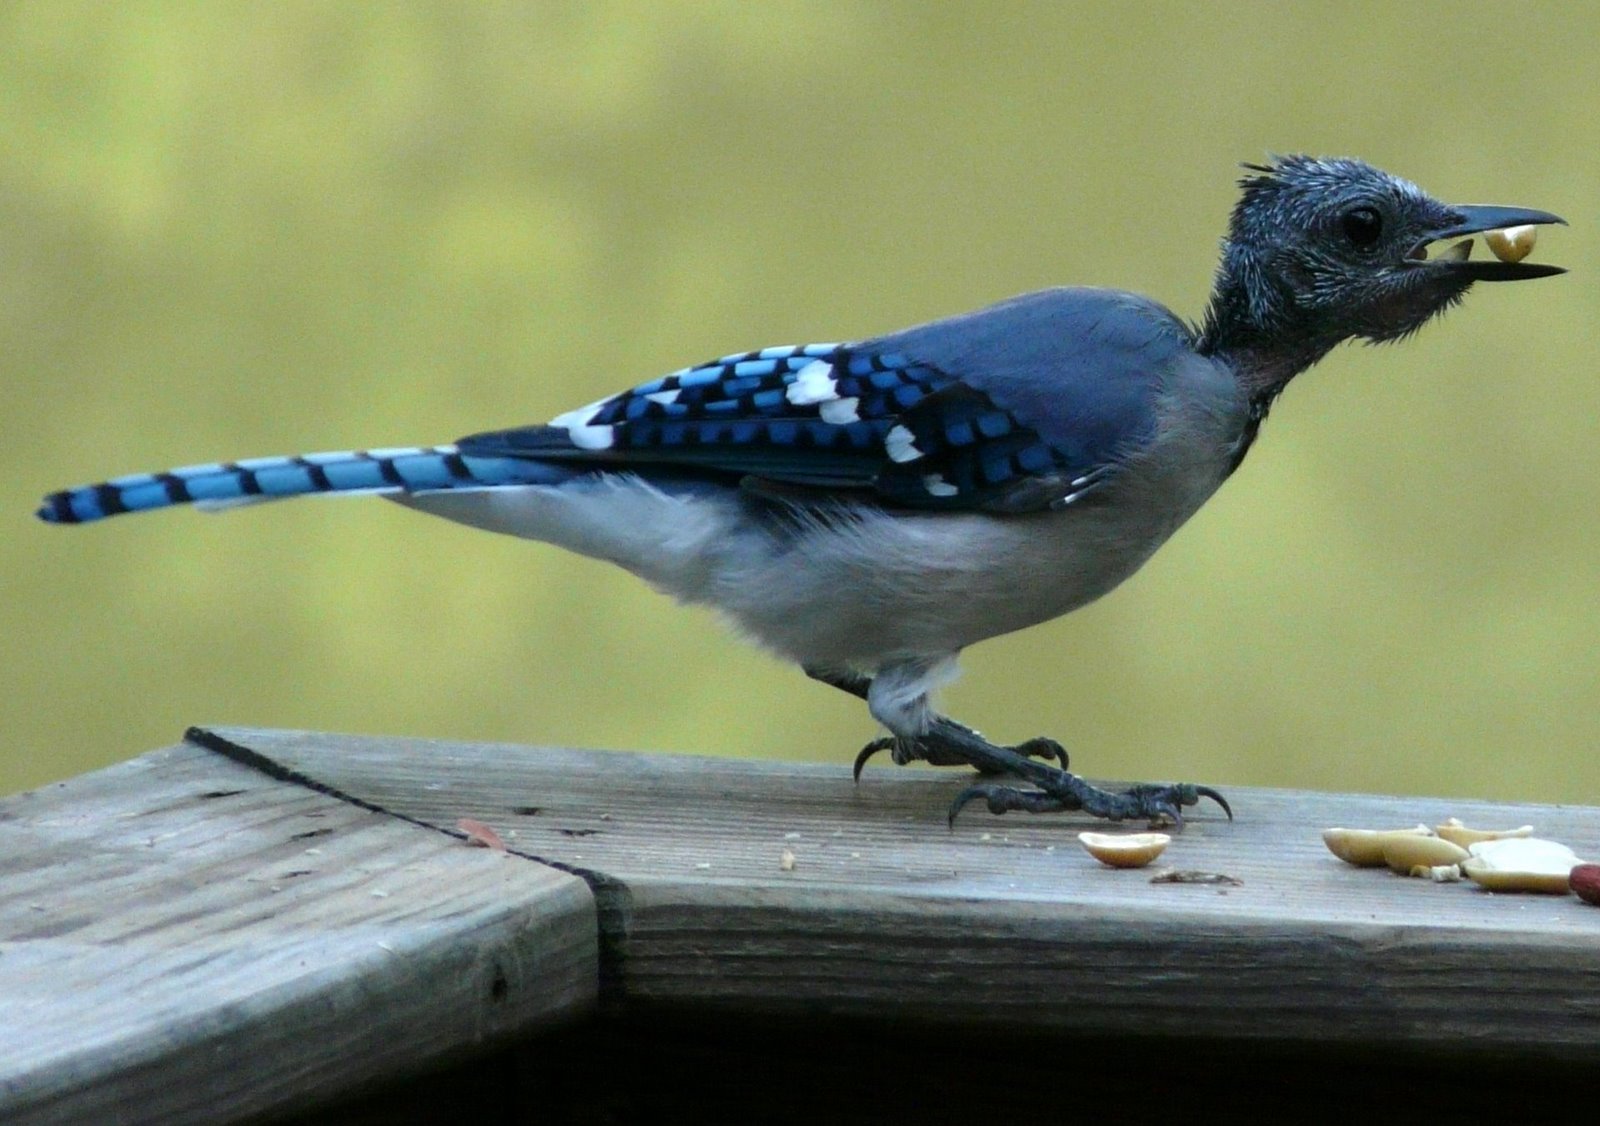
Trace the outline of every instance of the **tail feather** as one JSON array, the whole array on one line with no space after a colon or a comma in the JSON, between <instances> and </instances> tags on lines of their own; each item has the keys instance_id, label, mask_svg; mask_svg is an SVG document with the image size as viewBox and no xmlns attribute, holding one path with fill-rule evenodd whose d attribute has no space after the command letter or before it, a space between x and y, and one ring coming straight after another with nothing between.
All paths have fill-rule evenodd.
<instances>
[{"instance_id":1,"label":"tail feather","mask_svg":"<svg viewBox=\"0 0 1600 1126\"><path fill-rule=\"evenodd\" d=\"M53 493L44 499L36 514L46 522L62 524L84 523L123 513L195 503L202 508L226 508L255 501L324 493L410 492L520 484L556 484L573 476L576 470L529 459L462 455L455 445L332 452L195 465L151 474L135 474Z\"/></svg>"}]
</instances>

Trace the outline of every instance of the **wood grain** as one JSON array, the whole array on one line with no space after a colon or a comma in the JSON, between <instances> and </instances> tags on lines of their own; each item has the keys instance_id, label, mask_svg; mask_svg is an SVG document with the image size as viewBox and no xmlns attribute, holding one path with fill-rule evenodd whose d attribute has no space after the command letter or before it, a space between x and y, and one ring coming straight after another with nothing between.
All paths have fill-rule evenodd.
<instances>
[{"instance_id":1,"label":"wood grain","mask_svg":"<svg viewBox=\"0 0 1600 1126\"><path fill-rule=\"evenodd\" d=\"M279 780L188 744L0 802L0 1119L8 1123L175 1123L227 1121L292 1109L591 1009L596 989L595 910L587 885L576 878Z\"/></svg>"},{"instance_id":2,"label":"wood grain","mask_svg":"<svg viewBox=\"0 0 1600 1126\"><path fill-rule=\"evenodd\" d=\"M1600 912L1573 899L1489 894L1469 884L1440 885L1344 866L1322 848L1325 826L1396 827L1458 816L1473 825L1528 824L1590 856L1600 856L1600 810L1231 788L1237 822L1204 812L1172 844L1164 867L1228 874L1241 885L1151 884L1152 871L1109 871L1087 858L1074 838L1090 821L1070 816L995 818L975 807L949 832L943 810L969 775L878 766L853 787L845 767L215 728L203 739L259 767L443 829L468 816L493 826L515 851L584 876L597 890L606 997L618 1006L660 1003L1043 1029L1079 1034L1278 1040L1461 1053L1509 1051L1592 1062L1600 1058Z\"/></svg>"}]
</instances>

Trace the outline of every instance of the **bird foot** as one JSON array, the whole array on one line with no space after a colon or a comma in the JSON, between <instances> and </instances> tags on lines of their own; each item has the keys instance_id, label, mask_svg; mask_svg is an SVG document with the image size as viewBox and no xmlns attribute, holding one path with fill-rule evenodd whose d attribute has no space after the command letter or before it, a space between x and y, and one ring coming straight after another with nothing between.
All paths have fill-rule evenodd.
<instances>
[{"instance_id":1,"label":"bird foot","mask_svg":"<svg viewBox=\"0 0 1600 1126\"><path fill-rule=\"evenodd\" d=\"M1184 823L1182 808L1196 805L1202 797L1216 802L1232 821L1231 808L1225 798L1213 788L1186 783L1168 784L1138 784L1123 792L1107 791L1094 786L1081 778L1063 770L1056 779L1030 778L1039 789L1032 790L988 782L973 784L957 795L949 810L948 819L952 827L958 812L971 801L982 797L991 813L1002 814L1012 811L1039 812L1081 811L1110 821L1145 820L1153 827L1168 825L1181 829Z\"/></svg>"},{"instance_id":2,"label":"bird foot","mask_svg":"<svg viewBox=\"0 0 1600 1126\"><path fill-rule=\"evenodd\" d=\"M1017 810L1031 813L1079 811L1111 821L1140 820L1182 828L1184 808L1195 806L1203 797L1215 801L1232 820L1231 808L1225 798L1213 788L1188 784L1137 784L1120 793L1099 788L1067 770L1068 754L1056 741L1041 736L1010 747L991 743L975 730L939 715L925 734L912 738L883 737L867 744L856 757L853 770L857 781L867 760L885 750L898 765L920 760L936 765L966 765L987 776L1009 776L1031 784L1033 788L986 781L965 788L956 798L947 815L952 826L957 815L968 802L981 797L995 815Z\"/></svg>"},{"instance_id":3,"label":"bird foot","mask_svg":"<svg viewBox=\"0 0 1600 1126\"><path fill-rule=\"evenodd\" d=\"M858 782L864 766L876 754L887 751L895 764L904 765L914 761L923 761L935 766L970 766L987 775L995 775L1009 772L992 764L977 764L960 750L968 739L987 743L979 733L955 721L941 718L934 732L920 739L910 739L888 736L873 740L861 749L853 763L853 777ZM1027 758L1054 760L1064 772L1069 762L1067 751L1057 741L1044 737L1036 737L1008 747L987 744L996 750ZM960 733L963 738L959 740L939 736L939 732L947 728Z\"/></svg>"}]
</instances>

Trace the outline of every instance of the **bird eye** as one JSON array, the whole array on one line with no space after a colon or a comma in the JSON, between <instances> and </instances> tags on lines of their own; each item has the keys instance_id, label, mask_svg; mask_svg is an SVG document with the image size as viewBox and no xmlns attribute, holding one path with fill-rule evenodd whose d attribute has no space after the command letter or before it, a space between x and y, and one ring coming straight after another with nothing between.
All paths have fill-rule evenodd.
<instances>
[{"instance_id":1,"label":"bird eye","mask_svg":"<svg viewBox=\"0 0 1600 1126\"><path fill-rule=\"evenodd\" d=\"M1377 242L1382 232L1382 219L1374 208L1362 205L1347 212L1342 216L1342 229L1347 239L1358 248L1369 248Z\"/></svg>"}]
</instances>

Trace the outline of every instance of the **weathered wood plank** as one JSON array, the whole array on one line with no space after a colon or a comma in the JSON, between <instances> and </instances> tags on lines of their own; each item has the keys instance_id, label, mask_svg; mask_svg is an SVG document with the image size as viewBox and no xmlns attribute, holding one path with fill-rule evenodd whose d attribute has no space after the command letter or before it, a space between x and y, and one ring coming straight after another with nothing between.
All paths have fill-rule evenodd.
<instances>
[{"instance_id":1,"label":"weathered wood plank","mask_svg":"<svg viewBox=\"0 0 1600 1126\"><path fill-rule=\"evenodd\" d=\"M176 1123L229 1121L315 1101L592 1007L596 976L595 904L583 881L506 854L466 847L448 836L269 777L197 747L182 746L0 802L0 1119L8 1123L63 1122Z\"/></svg>"},{"instance_id":2,"label":"weathered wood plank","mask_svg":"<svg viewBox=\"0 0 1600 1126\"><path fill-rule=\"evenodd\" d=\"M1346 867L1324 851L1318 832L1328 825L1395 827L1457 815L1473 824L1532 824L1589 856L1600 856L1600 809L1228 788L1239 819L1195 818L1166 855L1173 867L1231 874L1242 887L1150 883L1150 873L1107 871L1080 852L1073 834L1090 823L1076 817L994 818L975 808L950 833L943 810L965 776L879 766L852 787L847 768L219 728L214 743L421 822L447 827L465 815L494 825L515 850L586 874L600 895L607 988L615 999L998 1024L1081 1033L1280 1039L1460 1052L1492 1044L1569 1059L1600 1060L1600 912L1569 898L1490 895L1470 885L1437 885ZM792 871L779 866L785 847L796 857Z\"/></svg>"}]
</instances>

